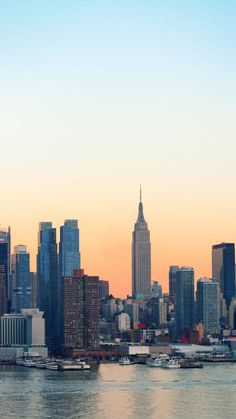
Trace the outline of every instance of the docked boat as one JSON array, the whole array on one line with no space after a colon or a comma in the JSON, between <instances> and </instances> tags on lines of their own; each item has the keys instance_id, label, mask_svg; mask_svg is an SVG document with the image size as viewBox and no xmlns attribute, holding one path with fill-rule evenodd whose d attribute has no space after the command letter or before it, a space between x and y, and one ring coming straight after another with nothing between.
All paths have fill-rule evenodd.
<instances>
[{"instance_id":1,"label":"docked boat","mask_svg":"<svg viewBox=\"0 0 236 419\"><path fill-rule=\"evenodd\" d=\"M163 361L167 361L169 360L169 356L165 354L160 354L160 355L149 358L146 362L146 365L149 367L161 367Z\"/></svg>"},{"instance_id":2,"label":"docked boat","mask_svg":"<svg viewBox=\"0 0 236 419\"><path fill-rule=\"evenodd\" d=\"M120 359L119 360L119 365L131 365L131 362L129 358L128 357L124 357Z\"/></svg>"},{"instance_id":3,"label":"docked boat","mask_svg":"<svg viewBox=\"0 0 236 419\"><path fill-rule=\"evenodd\" d=\"M29 359L25 360L23 365L26 367L35 367L36 363L30 359L28 360Z\"/></svg>"},{"instance_id":4,"label":"docked boat","mask_svg":"<svg viewBox=\"0 0 236 419\"><path fill-rule=\"evenodd\" d=\"M169 360L163 360L162 363L162 368L169 369L179 369L180 367L180 363L178 359L174 358L170 358Z\"/></svg>"},{"instance_id":5,"label":"docked boat","mask_svg":"<svg viewBox=\"0 0 236 419\"><path fill-rule=\"evenodd\" d=\"M58 370L58 365L54 362L48 362L46 365L46 369L51 370Z\"/></svg>"},{"instance_id":6,"label":"docked boat","mask_svg":"<svg viewBox=\"0 0 236 419\"><path fill-rule=\"evenodd\" d=\"M46 369L46 364L47 366L46 362L42 361L39 361L35 363L35 367L39 369Z\"/></svg>"},{"instance_id":7,"label":"docked boat","mask_svg":"<svg viewBox=\"0 0 236 419\"><path fill-rule=\"evenodd\" d=\"M70 361L64 361L66 362L62 362L58 367L59 370L62 371L83 371L90 370L90 365L83 361L76 362Z\"/></svg>"}]
</instances>

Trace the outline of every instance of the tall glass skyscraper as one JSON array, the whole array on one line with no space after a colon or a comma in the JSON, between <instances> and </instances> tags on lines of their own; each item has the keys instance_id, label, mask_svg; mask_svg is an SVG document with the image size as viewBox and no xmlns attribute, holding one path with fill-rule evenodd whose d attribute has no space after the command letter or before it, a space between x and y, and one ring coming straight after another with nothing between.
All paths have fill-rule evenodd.
<instances>
[{"instance_id":1,"label":"tall glass skyscraper","mask_svg":"<svg viewBox=\"0 0 236 419\"><path fill-rule=\"evenodd\" d=\"M222 244L212 245L212 277L218 281L221 291L226 302L227 310L229 307L233 297L235 297L235 293L236 289L235 284L235 250L234 243L220 243Z\"/></svg>"},{"instance_id":2,"label":"tall glass skyscraper","mask_svg":"<svg viewBox=\"0 0 236 419\"><path fill-rule=\"evenodd\" d=\"M176 270L176 286L175 309L175 320L176 330L177 336L181 336L183 332L187 331L192 329L194 322L194 269L191 267L182 267Z\"/></svg>"},{"instance_id":3,"label":"tall glass skyscraper","mask_svg":"<svg viewBox=\"0 0 236 419\"><path fill-rule=\"evenodd\" d=\"M59 256L59 274L60 278L67 276L73 276L74 270L80 269L80 258L79 239L79 235L78 220L65 220L64 225L60 227L60 233Z\"/></svg>"},{"instance_id":4,"label":"tall glass skyscraper","mask_svg":"<svg viewBox=\"0 0 236 419\"><path fill-rule=\"evenodd\" d=\"M211 279L207 278L202 278L197 281L196 303L197 309L197 322L203 322L205 328L206 334L218 334L220 331L220 318L219 295L219 284L215 281Z\"/></svg>"},{"instance_id":5,"label":"tall glass skyscraper","mask_svg":"<svg viewBox=\"0 0 236 419\"><path fill-rule=\"evenodd\" d=\"M15 247L14 252L12 256L12 302L11 311L15 313L20 313L23 308L31 308L31 298L30 275L30 256L25 245L20 245Z\"/></svg>"},{"instance_id":6,"label":"tall glass skyscraper","mask_svg":"<svg viewBox=\"0 0 236 419\"><path fill-rule=\"evenodd\" d=\"M132 238L132 293L134 297L150 297L151 291L151 251L150 234L147 223L144 218L142 198L140 189L140 199L138 211L138 218L135 224L133 233Z\"/></svg>"},{"instance_id":7,"label":"tall glass skyscraper","mask_svg":"<svg viewBox=\"0 0 236 419\"><path fill-rule=\"evenodd\" d=\"M4 291L5 296L1 296L4 301L4 307L5 305L7 311L10 312L11 298L11 291L12 287L11 285L10 266L11 244L11 234L10 227L7 228L9 229L0 229L0 261L1 273L1 277L4 282L1 287Z\"/></svg>"},{"instance_id":8,"label":"tall glass skyscraper","mask_svg":"<svg viewBox=\"0 0 236 419\"><path fill-rule=\"evenodd\" d=\"M52 222L41 222L39 226L38 244L37 267L38 293L38 303L40 310L44 312L45 324L46 343L50 352L56 352L58 343L59 325L58 318L59 314L58 299L58 271L57 252L56 233L56 229L52 227Z\"/></svg>"}]
</instances>

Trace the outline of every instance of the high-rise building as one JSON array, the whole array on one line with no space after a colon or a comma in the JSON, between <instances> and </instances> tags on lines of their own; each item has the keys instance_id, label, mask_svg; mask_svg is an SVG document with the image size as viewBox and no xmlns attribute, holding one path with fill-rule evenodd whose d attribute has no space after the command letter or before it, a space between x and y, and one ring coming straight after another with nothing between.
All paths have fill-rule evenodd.
<instances>
[{"instance_id":1,"label":"high-rise building","mask_svg":"<svg viewBox=\"0 0 236 419\"><path fill-rule=\"evenodd\" d=\"M131 325L134 329L135 328L138 326L139 322L139 307L138 303L130 298L129 298L124 301L124 310L129 316L131 321Z\"/></svg>"},{"instance_id":2,"label":"high-rise building","mask_svg":"<svg viewBox=\"0 0 236 419\"><path fill-rule=\"evenodd\" d=\"M7 314L7 307L6 290L6 286L5 273L5 269L3 265L0 265L0 316L3 316L6 312Z\"/></svg>"},{"instance_id":3,"label":"high-rise building","mask_svg":"<svg viewBox=\"0 0 236 419\"><path fill-rule=\"evenodd\" d=\"M162 286L157 282L159 281L153 281L151 288L151 297L157 297L161 298L162 296Z\"/></svg>"},{"instance_id":4,"label":"high-rise building","mask_svg":"<svg viewBox=\"0 0 236 419\"><path fill-rule=\"evenodd\" d=\"M176 272L176 290L175 313L175 320L176 330L177 336L181 336L183 332L187 331L192 329L194 322L194 269L191 267L180 267Z\"/></svg>"},{"instance_id":5,"label":"high-rise building","mask_svg":"<svg viewBox=\"0 0 236 419\"><path fill-rule=\"evenodd\" d=\"M234 243L220 243L222 244L212 245L212 277L216 279L220 285L220 289L226 302L227 310L229 307L233 297L235 296L235 252Z\"/></svg>"},{"instance_id":6,"label":"high-rise building","mask_svg":"<svg viewBox=\"0 0 236 419\"><path fill-rule=\"evenodd\" d=\"M11 311L15 313L20 313L22 309L31 307L31 297L30 274L30 256L27 251L27 247L23 245L19 245L14 247L14 253L12 256L12 300Z\"/></svg>"},{"instance_id":7,"label":"high-rise building","mask_svg":"<svg viewBox=\"0 0 236 419\"><path fill-rule=\"evenodd\" d=\"M99 298L100 300L104 300L108 295L109 297L109 281L103 280L99 280Z\"/></svg>"},{"instance_id":8,"label":"high-rise building","mask_svg":"<svg viewBox=\"0 0 236 419\"><path fill-rule=\"evenodd\" d=\"M11 234L10 227L7 228L9 229L0 229L0 266L4 267L5 289L5 294L6 292L4 307L5 305L7 311L9 312L10 311L11 301L11 285L10 266L11 244Z\"/></svg>"},{"instance_id":9,"label":"high-rise building","mask_svg":"<svg viewBox=\"0 0 236 419\"><path fill-rule=\"evenodd\" d=\"M174 305L175 302L176 296L176 273L179 268L179 266L170 266L169 271L169 294L171 301Z\"/></svg>"},{"instance_id":10,"label":"high-rise building","mask_svg":"<svg viewBox=\"0 0 236 419\"><path fill-rule=\"evenodd\" d=\"M59 274L60 278L67 276L73 276L74 270L80 269L80 260L79 239L79 235L78 220L65 220L64 225L60 227L60 233L59 256Z\"/></svg>"},{"instance_id":11,"label":"high-rise building","mask_svg":"<svg viewBox=\"0 0 236 419\"><path fill-rule=\"evenodd\" d=\"M231 302L229 310L229 324L232 330L236 330L236 297L234 297Z\"/></svg>"},{"instance_id":12,"label":"high-rise building","mask_svg":"<svg viewBox=\"0 0 236 419\"><path fill-rule=\"evenodd\" d=\"M132 238L132 293L135 298L142 297L150 297L151 291L151 251L150 234L147 223L145 220L144 216L142 199L141 190L140 191L140 199L138 211L138 218L135 224L133 233Z\"/></svg>"},{"instance_id":13,"label":"high-rise building","mask_svg":"<svg viewBox=\"0 0 236 419\"><path fill-rule=\"evenodd\" d=\"M220 333L220 318L219 295L219 286L218 282L208 278L202 278L197 281L196 303L197 307L197 323L203 322L206 333L212 335Z\"/></svg>"},{"instance_id":14,"label":"high-rise building","mask_svg":"<svg viewBox=\"0 0 236 419\"><path fill-rule=\"evenodd\" d=\"M63 312L62 321L62 341L64 349L86 349L93 350L98 349L99 345L99 276L86 276L81 268L80 270L74 271L74 275L69 277L65 276L62 280L62 308Z\"/></svg>"},{"instance_id":15,"label":"high-rise building","mask_svg":"<svg viewBox=\"0 0 236 419\"><path fill-rule=\"evenodd\" d=\"M30 278L31 296L31 308L36 308L38 307L37 304L38 299L37 298L38 287L37 280L37 274L34 272L30 272Z\"/></svg>"},{"instance_id":16,"label":"high-rise building","mask_svg":"<svg viewBox=\"0 0 236 419\"><path fill-rule=\"evenodd\" d=\"M39 308L44 312L46 336L46 343L49 349L49 351L55 353L57 349L59 337L59 319L58 296L58 276L56 232L56 229L52 227L52 222L41 222L39 226L38 246L37 265L38 296Z\"/></svg>"}]
</instances>

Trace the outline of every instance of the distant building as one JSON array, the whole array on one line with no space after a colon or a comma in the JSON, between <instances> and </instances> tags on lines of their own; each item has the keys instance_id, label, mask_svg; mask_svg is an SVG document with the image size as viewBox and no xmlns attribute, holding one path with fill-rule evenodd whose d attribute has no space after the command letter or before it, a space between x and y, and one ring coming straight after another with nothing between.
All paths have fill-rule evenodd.
<instances>
[{"instance_id":1,"label":"distant building","mask_svg":"<svg viewBox=\"0 0 236 419\"><path fill-rule=\"evenodd\" d=\"M60 227L60 233L59 256L59 274L60 278L66 277L73 276L74 270L79 269L81 263L80 258L79 239L79 235L78 220L65 220L64 225Z\"/></svg>"},{"instance_id":2,"label":"distant building","mask_svg":"<svg viewBox=\"0 0 236 419\"><path fill-rule=\"evenodd\" d=\"M46 343L50 352L55 353L57 352L59 337L59 324L58 320L59 318L58 295L58 273L56 233L56 229L52 227L52 222L41 222L39 225L38 246L37 263L38 300L39 309L44 312L46 331Z\"/></svg>"},{"instance_id":3,"label":"distant building","mask_svg":"<svg viewBox=\"0 0 236 419\"><path fill-rule=\"evenodd\" d=\"M162 295L162 288L160 284L159 285L158 281L153 281L151 288L151 297L160 297L161 299Z\"/></svg>"},{"instance_id":4,"label":"distant building","mask_svg":"<svg viewBox=\"0 0 236 419\"><path fill-rule=\"evenodd\" d=\"M113 321L116 311L117 308L116 301L113 297L113 299L108 299L110 300L103 304L102 310L103 318L109 323Z\"/></svg>"},{"instance_id":5,"label":"distant building","mask_svg":"<svg viewBox=\"0 0 236 419\"><path fill-rule=\"evenodd\" d=\"M120 313L120 314L116 316L116 321L117 329L119 332L126 331L130 330L131 326L130 317L127 313Z\"/></svg>"},{"instance_id":6,"label":"distant building","mask_svg":"<svg viewBox=\"0 0 236 419\"><path fill-rule=\"evenodd\" d=\"M176 272L181 268L178 266L170 266L169 271L169 296L171 300L172 303L175 304L176 296Z\"/></svg>"},{"instance_id":7,"label":"distant building","mask_svg":"<svg viewBox=\"0 0 236 419\"><path fill-rule=\"evenodd\" d=\"M33 272L30 272L30 278L31 296L31 308L37 308L37 291L38 287L37 280L37 274Z\"/></svg>"},{"instance_id":8,"label":"distant building","mask_svg":"<svg viewBox=\"0 0 236 419\"><path fill-rule=\"evenodd\" d=\"M129 316L131 320L131 325L134 329L135 328L138 326L139 322L139 306L137 302L132 300L133 299L129 298L128 299L124 301L124 310Z\"/></svg>"},{"instance_id":9,"label":"distant building","mask_svg":"<svg viewBox=\"0 0 236 419\"><path fill-rule=\"evenodd\" d=\"M231 302L229 309L229 324L232 330L236 330L236 297L234 297Z\"/></svg>"},{"instance_id":10,"label":"distant building","mask_svg":"<svg viewBox=\"0 0 236 419\"><path fill-rule=\"evenodd\" d=\"M4 285L6 295L5 295L4 299L5 299L4 305L9 313L10 309L11 303L11 284L10 267L11 245L11 231L9 226L8 229L4 229L0 228L0 266L2 266L4 270L5 286Z\"/></svg>"},{"instance_id":11,"label":"distant building","mask_svg":"<svg viewBox=\"0 0 236 419\"><path fill-rule=\"evenodd\" d=\"M100 300L104 300L108 295L109 297L109 281L101 280L99 280L99 298Z\"/></svg>"},{"instance_id":12,"label":"distant building","mask_svg":"<svg viewBox=\"0 0 236 419\"><path fill-rule=\"evenodd\" d=\"M19 245L14 247L14 253L12 256L12 300L11 311L14 313L20 313L23 308L31 308L31 297L30 274L30 256L27 251L27 247L23 245Z\"/></svg>"},{"instance_id":13,"label":"distant building","mask_svg":"<svg viewBox=\"0 0 236 419\"><path fill-rule=\"evenodd\" d=\"M3 314L7 313L7 306L6 289L6 284L5 271L5 267L2 265L0 265L0 316L3 316Z\"/></svg>"},{"instance_id":14,"label":"distant building","mask_svg":"<svg viewBox=\"0 0 236 419\"><path fill-rule=\"evenodd\" d=\"M43 317L43 313L36 309L23 309L20 314L6 314L0 318L0 346L18 346L27 345L33 347L45 347L45 326L44 328L45 321Z\"/></svg>"},{"instance_id":15,"label":"distant building","mask_svg":"<svg viewBox=\"0 0 236 419\"><path fill-rule=\"evenodd\" d=\"M135 224L132 239L132 293L134 297L150 297L151 291L151 252L150 233L148 229L148 226L145 220L143 210L143 206L141 194L140 190L140 199L137 222Z\"/></svg>"},{"instance_id":16,"label":"distant building","mask_svg":"<svg viewBox=\"0 0 236 419\"><path fill-rule=\"evenodd\" d=\"M219 295L219 286L218 282L208 278L202 278L197 281L196 304L197 302L197 323L203 322L206 333L212 335L220 333L220 324L219 320L220 318Z\"/></svg>"},{"instance_id":17,"label":"distant building","mask_svg":"<svg viewBox=\"0 0 236 419\"><path fill-rule=\"evenodd\" d=\"M220 243L222 244L212 245L212 277L216 279L219 283L220 289L226 302L227 310L228 310L233 297L235 296L235 252L234 243Z\"/></svg>"},{"instance_id":18,"label":"distant building","mask_svg":"<svg viewBox=\"0 0 236 419\"><path fill-rule=\"evenodd\" d=\"M194 322L194 269L191 267L180 267L176 272L176 293L175 312L175 316L176 332L179 337L187 330L191 330L193 326Z\"/></svg>"},{"instance_id":19,"label":"distant building","mask_svg":"<svg viewBox=\"0 0 236 419\"><path fill-rule=\"evenodd\" d=\"M96 350L99 346L99 277L95 276L87 276L81 268L80 270L74 271L74 275L69 277L64 277L62 280L62 305L63 311L62 326L63 346L64 350L69 349L83 349Z\"/></svg>"}]
</instances>

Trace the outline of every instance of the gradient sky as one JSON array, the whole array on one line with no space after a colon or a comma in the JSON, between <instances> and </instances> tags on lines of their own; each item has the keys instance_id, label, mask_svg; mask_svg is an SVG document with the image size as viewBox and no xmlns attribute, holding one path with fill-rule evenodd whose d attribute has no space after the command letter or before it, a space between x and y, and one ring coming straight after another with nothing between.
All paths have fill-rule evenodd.
<instances>
[{"instance_id":1,"label":"gradient sky","mask_svg":"<svg viewBox=\"0 0 236 419\"><path fill-rule=\"evenodd\" d=\"M97 274L110 281L111 291L117 295L126 295L131 289L131 234L137 213L139 183L142 182L145 216L151 232L152 252L152 278L160 281L167 291L168 266L172 264L191 265L196 269L196 278L211 274L211 245L220 241L236 241L236 129L235 125L236 105L236 1L121 0L117 1L87 0L10 0L0 3L0 126L1 161L0 167L1 193L0 222L2 226L11 225L13 244L25 243L31 251L32 269L35 269L38 222L51 220L57 228L67 218L78 218L81 232L82 264L88 274Z\"/></svg>"}]
</instances>

